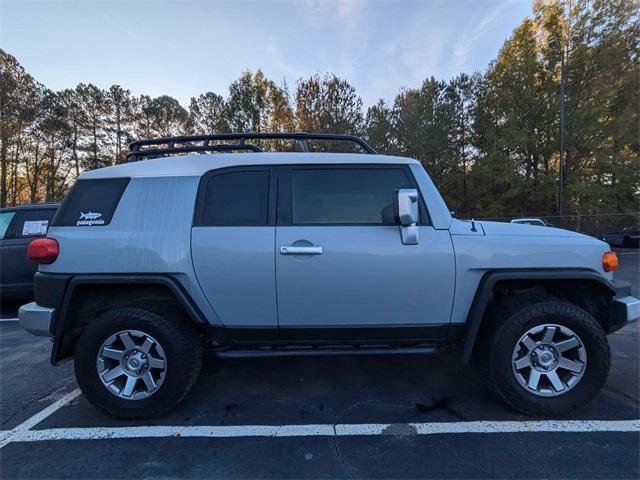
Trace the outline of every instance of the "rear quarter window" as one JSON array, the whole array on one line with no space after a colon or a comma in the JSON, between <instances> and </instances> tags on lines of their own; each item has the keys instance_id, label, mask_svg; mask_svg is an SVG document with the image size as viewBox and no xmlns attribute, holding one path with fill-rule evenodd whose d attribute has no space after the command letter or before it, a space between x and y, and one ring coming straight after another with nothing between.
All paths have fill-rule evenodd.
<instances>
[{"instance_id":1,"label":"rear quarter window","mask_svg":"<svg viewBox=\"0 0 640 480\"><path fill-rule=\"evenodd\" d=\"M61 206L53 221L52 226L104 226L109 224L125 189L129 182L130 178L115 178L108 179L79 180L70 191Z\"/></svg>"},{"instance_id":2,"label":"rear quarter window","mask_svg":"<svg viewBox=\"0 0 640 480\"><path fill-rule=\"evenodd\" d=\"M204 195L200 203L199 218L195 223L199 226L263 226L268 224L270 183L270 170L243 170L240 171L217 172L205 180Z\"/></svg>"}]
</instances>

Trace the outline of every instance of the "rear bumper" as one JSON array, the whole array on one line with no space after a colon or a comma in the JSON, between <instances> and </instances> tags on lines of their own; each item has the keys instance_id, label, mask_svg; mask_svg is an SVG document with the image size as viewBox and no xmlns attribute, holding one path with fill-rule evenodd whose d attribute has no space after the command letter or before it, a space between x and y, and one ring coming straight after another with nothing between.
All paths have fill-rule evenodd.
<instances>
[{"instance_id":1,"label":"rear bumper","mask_svg":"<svg viewBox=\"0 0 640 480\"><path fill-rule=\"evenodd\" d=\"M19 309L19 321L20 327L36 336L52 337L52 327L55 309L40 306L36 303L33 302L23 305Z\"/></svg>"}]
</instances>

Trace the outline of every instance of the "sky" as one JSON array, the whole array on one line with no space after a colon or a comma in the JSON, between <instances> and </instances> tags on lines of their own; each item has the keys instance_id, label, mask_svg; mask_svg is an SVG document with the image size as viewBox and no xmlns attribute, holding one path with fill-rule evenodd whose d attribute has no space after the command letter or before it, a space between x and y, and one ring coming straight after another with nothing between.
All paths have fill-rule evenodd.
<instances>
[{"instance_id":1,"label":"sky","mask_svg":"<svg viewBox=\"0 0 640 480\"><path fill-rule=\"evenodd\" d=\"M229 84L245 70L261 69L267 77L279 83L285 80L292 92L297 79L319 73L331 72L350 81L368 107L381 98L392 100L401 87L418 87L426 77L448 79L462 72L484 71L513 30L531 11L531 0L422 0L418 1L302 0L297 1L131 0L0 0L0 48L15 56L30 74L51 89L71 88L81 82L93 83L104 89L117 83L137 94L171 95L187 106L191 97L210 90L227 97Z\"/></svg>"}]
</instances>

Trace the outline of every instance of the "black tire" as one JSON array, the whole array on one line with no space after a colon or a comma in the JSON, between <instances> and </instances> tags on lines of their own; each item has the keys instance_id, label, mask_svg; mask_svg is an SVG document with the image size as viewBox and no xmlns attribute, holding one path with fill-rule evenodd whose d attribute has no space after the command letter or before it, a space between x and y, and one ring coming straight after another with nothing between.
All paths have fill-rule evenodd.
<instances>
[{"instance_id":1,"label":"black tire","mask_svg":"<svg viewBox=\"0 0 640 480\"><path fill-rule=\"evenodd\" d=\"M76 378L81 389L87 399L99 409L113 417L124 419L137 419L157 417L168 413L187 395L199 377L203 359L203 340L193 325L175 309L167 308L165 314L138 308L114 308L101 314L88 324L77 341L74 358ZM132 400L121 398L109 391L99 378L96 363L98 354L104 341L112 335L123 330L137 330L152 336L161 346L166 356L166 372L163 382L158 389L147 398Z\"/></svg>"},{"instance_id":2,"label":"black tire","mask_svg":"<svg viewBox=\"0 0 640 480\"><path fill-rule=\"evenodd\" d=\"M489 311L478 339L474 353L474 362L482 379L491 391L513 408L528 415L558 415L568 413L584 406L600 391L607 379L610 367L610 351L606 336L599 323L588 313L579 307L567 301L546 295L534 294L522 294L509 297L502 300ZM574 387L556 397L543 397L530 392L518 382L512 368L512 354L521 336L534 327L542 324L556 324L567 328L574 332L583 343L586 350L587 360L583 376Z\"/></svg>"},{"instance_id":3,"label":"black tire","mask_svg":"<svg viewBox=\"0 0 640 480\"><path fill-rule=\"evenodd\" d=\"M625 235L622 242L621 246L624 248L636 248L640 247L640 240L636 238L636 239L633 238Z\"/></svg>"}]
</instances>

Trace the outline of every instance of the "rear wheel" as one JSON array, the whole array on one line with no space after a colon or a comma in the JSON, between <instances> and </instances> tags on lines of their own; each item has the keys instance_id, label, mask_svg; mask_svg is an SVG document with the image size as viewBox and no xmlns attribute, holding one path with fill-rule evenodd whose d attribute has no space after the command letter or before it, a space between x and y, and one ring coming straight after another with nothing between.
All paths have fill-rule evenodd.
<instances>
[{"instance_id":1,"label":"rear wheel","mask_svg":"<svg viewBox=\"0 0 640 480\"><path fill-rule=\"evenodd\" d=\"M137 308L117 308L105 312L92 321L84 330L77 343L75 354L75 369L78 382L83 392L90 402L110 415L119 418L147 418L162 415L174 408L192 388L200 373L203 355L203 343L200 336L190 323L176 312L172 315L165 315Z\"/></svg>"},{"instance_id":2,"label":"rear wheel","mask_svg":"<svg viewBox=\"0 0 640 480\"><path fill-rule=\"evenodd\" d=\"M483 378L492 391L514 408L524 413L533 415L567 413L583 406L598 393L606 381L610 366L610 352L606 337L601 327L593 317L577 306L553 297L541 295L528 295L506 298L489 313L489 323L480 336L475 360Z\"/></svg>"}]
</instances>

